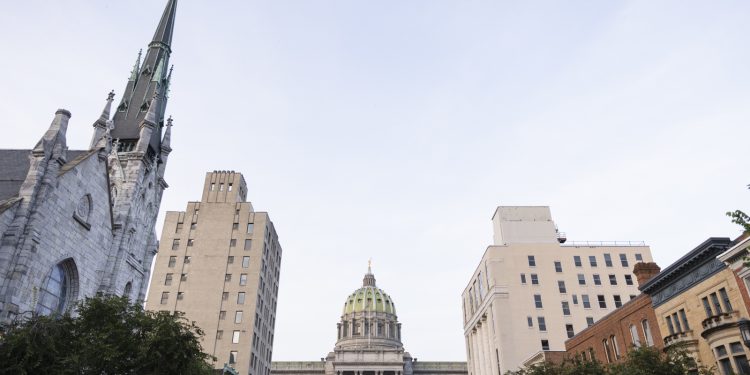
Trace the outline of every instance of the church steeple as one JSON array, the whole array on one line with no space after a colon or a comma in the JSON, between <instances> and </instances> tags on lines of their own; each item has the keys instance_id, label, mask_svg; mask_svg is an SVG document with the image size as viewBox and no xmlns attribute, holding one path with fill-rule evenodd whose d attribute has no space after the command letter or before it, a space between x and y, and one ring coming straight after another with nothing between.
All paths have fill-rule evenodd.
<instances>
[{"instance_id":1,"label":"church steeple","mask_svg":"<svg viewBox=\"0 0 750 375\"><path fill-rule=\"evenodd\" d=\"M167 99L166 95L168 80L167 69L171 52L171 45L175 19L177 0L168 0L160 21L144 58L140 62L140 54L113 118L114 128L111 133L113 138L120 140L124 150L132 149L139 140L141 134L140 127L148 114L154 116L154 128L148 140L148 154L155 156L159 154Z\"/></svg>"}]
</instances>

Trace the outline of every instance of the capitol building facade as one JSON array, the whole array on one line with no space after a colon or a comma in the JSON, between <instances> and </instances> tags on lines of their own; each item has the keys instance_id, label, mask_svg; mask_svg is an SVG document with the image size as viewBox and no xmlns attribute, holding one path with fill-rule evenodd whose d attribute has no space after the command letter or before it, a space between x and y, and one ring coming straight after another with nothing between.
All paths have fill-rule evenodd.
<instances>
[{"instance_id":1,"label":"capitol building facade","mask_svg":"<svg viewBox=\"0 0 750 375\"><path fill-rule=\"evenodd\" d=\"M363 285L346 298L340 321L337 325L337 341L333 351L320 361L294 361L272 362L270 375L468 375L466 362L434 362L418 361L405 351L401 339L401 325L398 321L395 304L392 298L376 285L375 278L368 266L368 271L363 280Z\"/></svg>"}]
</instances>

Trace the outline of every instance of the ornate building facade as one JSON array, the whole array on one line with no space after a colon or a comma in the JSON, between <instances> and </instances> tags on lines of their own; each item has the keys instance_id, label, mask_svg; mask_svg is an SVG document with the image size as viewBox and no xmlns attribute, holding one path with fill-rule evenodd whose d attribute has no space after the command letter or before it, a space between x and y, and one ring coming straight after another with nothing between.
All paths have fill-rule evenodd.
<instances>
[{"instance_id":1,"label":"ornate building facade","mask_svg":"<svg viewBox=\"0 0 750 375\"><path fill-rule=\"evenodd\" d=\"M377 287L374 275L369 268L364 277L362 287L350 294L345 301L340 321L337 325L337 340L333 351L319 362L272 362L271 375L458 375L467 375L466 362L429 362L417 361L405 350L401 340L401 324L398 320L394 300L381 289Z\"/></svg>"},{"instance_id":2,"label":"ornate building facade","mask_svg":"<svg viewBox=\"0 0 750 375\"><path fill-rule=\"evenodd\" d=\"M110 93L100 117L93 123L94 133L87 150L68 150L66 136L71 113L64 109L57 110L49 128L36 145L30 150L0 150L0 321L13 320L17 315L32 311L47 314L60 313L70 309L76 300L99 293L125 295L135 300L144 300L152 260L157 250L157 239L154 228L163 192L168 186L163 177L171 149L171 119L164 119L171 73L168 69L177 0L169 0L143 61L140 54L127 83L123 97L111 117L114 93Z\"/></svg>"}]
</instances>

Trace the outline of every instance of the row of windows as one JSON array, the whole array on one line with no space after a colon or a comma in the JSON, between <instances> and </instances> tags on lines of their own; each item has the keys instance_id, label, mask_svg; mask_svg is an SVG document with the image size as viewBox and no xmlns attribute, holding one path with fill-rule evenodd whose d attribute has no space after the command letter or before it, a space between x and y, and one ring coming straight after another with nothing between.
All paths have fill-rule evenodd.
<instances>
[{"instance_id":1,"label":"row of windows","mask_svg":"<svg viewBox=\"0 0 750 375\"><path fill-rule=\"evenodd\" d=\"M228 183L227 186L227 191L231 192L232 190L233 192L233 185L232 183ZM211 183L210 186L210 191L215 191L216 185L215 183ZM219 183L219 191L224 191L224 188L225 184L223 183Z\"/></svg>"},{"instance_id":2,"label":"row of windows","mask_svg":"<svg viewBox=\"0 0 750 375\"><path fill-rule=\"evenodd\" d=\"M729 297L725 288L721 288L718 292L719 293L718 297L716 292L714 292L709 295L702 298L702 302L707 318L723 314L724 313L732 312L733 308L729 299ZM722 303L720 303L720 298L723 303L723 309L722 307Z\"/></svg>"},{"instance_id":3,"label":"row of windows","mask_svg":"<svg viewBox=\"0 0 750 375\"><path fill-rule=\"evenodd\" d=\"M584 308L587 309L591 308L591 302L588 294L581 294L581 301ZM542 309L543 307L542 297L541 294L534 294L534 304L536 309ZM607 305L606 299L604 295L597 295L597 301L599 308L606 309ZM616 308L621 307L623 303L620 295L613 295L613 301ZM564 315L570 315L570 310L568 301L562 301L561 304ZM578 295L572 295L574 305L578 304ZM631 300L637 296L634 295L630 295Z\"/></svg>"},{"instance_id":4,"label":"row of windows","mask_svg":"<svg viewBox=\"0 0 750 375\"><path fill-rule=\"evenodd\" d=\"M689 326L685 311L684 309L680 309L680 310L672 314L665 317L668 329L670 335L673 335L677 333L682 333L690 330L690 326Z\"/></svg>"},{"instance_id":5,"label":"row of windows","mask_svg":"<svg viewBox=\"0 0 750 375\"><path fill-rule=\"evenodd\" d=\"M533 285L539 285L539 278L536 273L529 274L531 283ZM618 285L618 281L615 274L609 274L608 277L609 281L609 285ZM634 285L633 278L629 273L624 275L625 285ZM592 278L594 285L602 285L601 278L599 274L593 274ZM578 274L578 285L586 285L586 278L584 274ZM520 276L521 284L527 284L527 278L525 273L521 273ZM564 281L558 280L558 286L562 285L561 290L561 293L566 293L562 291L564 288Z\"/></svg>"},{"instance_id":6,"label":"row of windows","mask_svg":"<svg viewBox=\"0 0 750 375\"><path fill-rule=\"evenodd\" d=\"M739 374L750 374L750 365L744 351L743 345L739 342L733 342L729 344L729 349L728 351L725 345L720 345L714 348L714 352L721 371L722 375ZM735 368L731 366L733 361Z\"/></svg>"},{"instance_id":7,"label":"row of windows","mask_svg":"<svg viewBox=\"0 0 750 375\"><path fill-rule=\"evenodd\" d=\"M612 255L608 253L604 253L603 256L604 262L606 267L613 267ZM621 253L619 256L620 263L622 267L629 267L629 261L626 253ZM588 256L589 265L592 267L598 267L597 257L593 255ZM528 255L527 257L529 267L536 267L536 260L534 255ZM575 255L577 256L573 256L574 263L576 267L582 267L583 265L581 256ZM563 272L561 261L555 261L554 264L555 271L559 273ZM635 257L635 262L642 262L643 260L642 254L636 252Z\"/></svg>"},{"instance_id":8,"label":"row of windows","mask_svg":"<svg viewBox=\"0 0 750 375\"><path fill-rule=\"evenodd\" d=\"M237 292L237 304L244 304L246 299L246 292ZM162 292L160 303L163 305L168 303L170 292ZM226 302L229 298L229 292L222 292L222 300ZM184 300L184 292L177 292L177 300ZM220 320L224 319L221 313L225 313L223 310L220 314Z\"/></svg>"},{"instance_id":9,"label":"row of windows","mask_svg":"<svg viewBox=\"0 0 750 375\"><path fill-rule=\"evenodd\" d=\"M240 335L240 331L238 330L234 330L233 333L232 338L232 342L233 344L237 344L239 343ZM216 336L217 340L221 340L223 337L223 330L218 330Z\"/></svg>"},{"instance_id":10,"label":"row of windows","mask_svg":"<svg viewBox=\"0 0 750 375\"><path fill-rule=\"evenodd\" d=\"M645 319L641 321L641 327L645 341L646 346L653 346L654 342L653 337L651 333L650 325L648 320ZM631 341L634 347L641 347L641 342L637 327L633 324L629 325L629 330L631 337Z\"/></svg>"}]
</instances>

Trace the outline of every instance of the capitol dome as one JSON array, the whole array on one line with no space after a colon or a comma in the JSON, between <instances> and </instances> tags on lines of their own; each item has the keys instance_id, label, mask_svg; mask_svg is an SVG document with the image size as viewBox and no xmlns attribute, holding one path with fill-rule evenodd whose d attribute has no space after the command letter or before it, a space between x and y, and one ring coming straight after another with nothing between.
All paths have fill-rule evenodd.
<instances>
[{"instance_id":1,"label":"capitol dome","mask_svg":"<svg viewBox=\"0 0 750 375\"><path fill-rule=\"evenodd\" d=\"M397 319L395 305L392 298L381 289L376 286L375 278L369 266L368 271L364 277L362 286L349 295L344 303L341 319L337 326L338 330L338 336L337 347L357 348L376 347L402 348L401 337L401 325Z\"/></svg>"}]
</instances>

